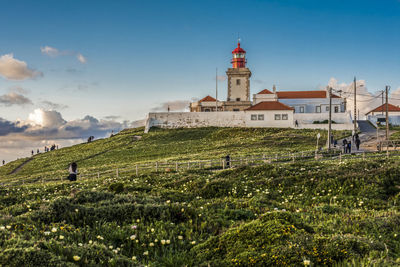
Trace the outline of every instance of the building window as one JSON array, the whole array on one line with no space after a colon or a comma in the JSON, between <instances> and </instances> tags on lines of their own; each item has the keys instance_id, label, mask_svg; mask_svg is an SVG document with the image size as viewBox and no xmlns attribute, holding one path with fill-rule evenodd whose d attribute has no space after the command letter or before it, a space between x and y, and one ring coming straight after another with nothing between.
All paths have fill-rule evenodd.
<instances>
[{"instance_id":1,"label":"building window","mask_svg":"<svg viewBox=\"0 0 400 267\"><path fill-rule=\"evenodd\" d=\"M240 98L236 98L236 101L240 101Z\"/></svg>"},{"instance_id":2,"label":"building window","mask_svg":"<svg viewBox=\"0 0 400 267\"><path fill-rule=\"evenodd\" d=\"M316 113L321 113L321 107L320 106L316 106Z\"/></svg>"},{"instance_id":3,"label":"building window","mask_svg":"<svg viewBox=\"0 0 400 267\"><path fill-rule=\"evenodd\" d=\"M235 112L241 111L238 109L233 109L234 113Z\"/></svg>"},{"instance_id":4,"label":"building window","mask_svg":"<svg viewBox=\"0 0 400 267\"><path fill-rule=\"evenodd\" d=\"M329 111L329 106L326 106L326 111L330 112Z\"/></svg>"},{"instance_id":5,"label":"building window","mask_svg":"<svg viewBox=\"0 0 400 267\"><path fill-rule=\"evenodd\" d=\"M257 120L257 115L255 114L251 114L251 120Z\"/></svg>"},{"instance_id":6,"label":"building window","mask_svg":"<svg viewBox=\"0 0 400 267\"><path fill-rule=\"evenodd\" d=\"M210 112L210 109L206 109L203 111L207 112Z\"/></svg>"},{"instance_id":7,"label":"building window","mask_svg":"<svg viewBox=\"0 0 400 267\"><path fill-rule=\"evenodd\" d=\"M337 113L339 112L339 107L337 106L334 107L334 112Z\"/></svg>"},{"instance_id":8,"label":"building window","mask_svg":"<svg viewBox=\"0 0 400 267\"><path fill-rule=\"evenodd\" d=\"M281 114L275 114L275 120L281 120Z\"/></svg>"},{"instance_id":9,"label":"building window","mask_svg":"<svg viewBox=\"0 0 400 267\"><path fill-rule=\"evenodd\" d=\"M288 114L282 114L282 120L288 120Z\"/></svg>"},{"instance_id":10,"label":"building window","mask_svg":"<svg viewBox=\"0 0 400 267\"><path fill-rule=\"evenodd\" d=\"M240 79L236 79L236 85L240 85L241 81Z\"/></svg>"},{"instance_id":11,"label":"building window","mask_svg":"<svg viewBox=\"0 0 400 267\"><path fill-rule=\"evenodd\" d=\"M300 108L300 113L304 113L304 107L302 105Z\"/></svg>"},{"instance_id":12,"label":"building window","mask_svg":"<svg viewBox=\"0 0 400 267\"><path fill-rule=\"evenodd\" d=\"M264 120L264 114L258 114L258 120Z\"/></svg>"}]
</instances>

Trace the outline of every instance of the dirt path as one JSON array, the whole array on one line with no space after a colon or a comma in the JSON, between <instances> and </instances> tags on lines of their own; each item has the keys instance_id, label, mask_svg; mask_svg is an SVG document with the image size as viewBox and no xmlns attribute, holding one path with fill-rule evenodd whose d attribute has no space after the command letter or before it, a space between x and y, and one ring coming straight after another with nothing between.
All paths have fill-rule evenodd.
<instances>
[{"instance_id":1,"label":"dirt path","mask_svg":"<svg viewBox=\"0 0 400 267\"><path fill-rule=\"evenodd\" d=\"M15 174L15 173L19 172L22 167L26 164L32 160L33 160L33 157L30 157L29 159L22 163L10 172L9 175Z\"/></svg>"}]
</instances>

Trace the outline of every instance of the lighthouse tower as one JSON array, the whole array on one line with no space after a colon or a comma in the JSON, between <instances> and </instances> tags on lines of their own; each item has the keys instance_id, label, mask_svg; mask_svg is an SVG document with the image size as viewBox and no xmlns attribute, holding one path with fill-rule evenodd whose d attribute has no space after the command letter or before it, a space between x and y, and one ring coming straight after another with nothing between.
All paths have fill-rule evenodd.
<instances>
[{"instance_id":1,"label":"lighthouse tower","mask_svg":"<svg viewBox=\"0 0 400 267\"><path fill-rule=\"evenodd\" d=\"M229 111L240 111L245 109L251 106L250 97L250 80L251 74L250 70L246 66L246 51L240 47L240 41L238 41L237 46L232 52L232 68L228 68L226 72L228 79L228 88L227 101L224 106L224 110Z\"/></svg>"}]
</instances>

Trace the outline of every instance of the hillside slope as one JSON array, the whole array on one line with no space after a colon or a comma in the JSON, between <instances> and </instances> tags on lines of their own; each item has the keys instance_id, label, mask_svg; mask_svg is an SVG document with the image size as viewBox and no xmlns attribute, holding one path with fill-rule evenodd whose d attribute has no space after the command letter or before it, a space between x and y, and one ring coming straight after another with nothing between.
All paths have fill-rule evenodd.
<instances>
[{"instance_id":1,"label":"hillside slope","mask_svg":"<svg viewBox=\"0 0 400 267\"><path fill-rule=\"evenodd\" d=\"M118 167L132 166L137 163L156 161L195 160L211 159L220 158L228 154L234 157L244 155L278 153L311 150L315 149L317 132L321 132L320 146L326 143L326 131L264 128L220 128L211 127L207 128L185 129L160 129L154 128L150 133L144 134L143 128L127 129L112 137L98 140L53 151L36 155L13 175L9 174L28 159L28 158L9 163L5 166L0 167L0 178L12 177L41 176L48 174L53 175L65 175L68 165L73 161L77 162L81 172L87 170L93 171L106 170ZM347 131L334 132L337 139L350 133Z\"/></svg>"},{"instance_id":2,"label":"hillside slope","mask_svg":"<svg viewBox=\"0 0 400 267\"><path fill-rule=\"evenodd\" d=\"M400 168L397 160L344 161L340 166L337 162L316 162L269 165L253 168L249 167L219 172L201 171L173 172L114 178L87 179L72 183L64 181L24 185L20 184L0 189L0 265L25 266L214 266L299 266L309 262L316 265L352 264L357 267L362 265L391 266L398 264L400 255L400 239L399 184Z\"/></svg>"}]
</instances>

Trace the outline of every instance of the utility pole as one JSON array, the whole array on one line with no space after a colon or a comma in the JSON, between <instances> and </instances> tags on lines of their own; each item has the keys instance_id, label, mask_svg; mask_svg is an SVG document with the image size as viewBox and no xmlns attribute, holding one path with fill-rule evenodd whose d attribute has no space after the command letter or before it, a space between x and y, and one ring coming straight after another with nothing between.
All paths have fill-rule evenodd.
<instances>
[{"instance_id":1,"label":"utility pole","mask_svg":"<svg viewBox=\"0 0 400 267\"><path fill-rule=\"evenodd\" d=\"M329 115L328 132L328 151L332 150L331 149L331 131L331 125L332 109L332 87L329 87Z\"/></svg>"},{"instance_id":2,"label":"utility pole","mask_svg":"<svg viewBox=\"0 0 400 267\"><path fill-rule=\"evenodd\" d=\"M218 76L217 72L218 74L218 70L216 67L216 112L218 112Z\"/></svg>"},{"instance_id":3,"label":"utility pole","mask_svg":"<svg viewBox=\"0 0 400 267\"><path fill-rule=\"evenodd\" d=\"M388 92L390 88L390 86L386 86L386 140L390 139L389 138L389 123L388 108Z\"/></svg>"},{"instance_id":4,"label":"utility pole","mask_svg":"<svg viewBox=\"0 0 400 267\"><path fill-rule=\"evenodd\" d=\"M354 134L356 133L357 129L357 121L356 106L356 94L357 96L356 91L356 77L354 77Z\"/></svg>"},{"instance_id":5,"label":"utility pole","mask_svg":"<svg viewBox=\"0 0 400 267\"><path fill-rule=\"evenodd\" d=\"M384 105L383 107L384 103L384 92L383 89L381 94L382 96L382 116L383 114L384 110L383 112Z\"/></svg>"}]
</instances>

